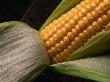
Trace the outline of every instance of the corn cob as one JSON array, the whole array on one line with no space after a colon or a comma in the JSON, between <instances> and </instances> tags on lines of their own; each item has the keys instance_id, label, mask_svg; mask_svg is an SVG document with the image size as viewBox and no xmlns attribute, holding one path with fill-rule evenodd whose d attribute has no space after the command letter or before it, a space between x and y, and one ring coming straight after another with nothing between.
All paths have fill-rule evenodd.
<instances>
[{"instance_id":1,"label":"corn cob","mask_svg":"<svg viewBox=\"0 0 110 82\"><path fill-rule=\"evenodd\" d=\"M73 8L69 11L61 16L57 19L55 20L47 26L41 31L41 36L48 50L49 56L53 63L56 63L64 61L70 54L79 48L84 45L85 42L87 42L87 40L97 33L101 31L109 24L110 20L110 1L108 0L84 0L78 5L74 8Z\"/></svg>"}]
</instances>

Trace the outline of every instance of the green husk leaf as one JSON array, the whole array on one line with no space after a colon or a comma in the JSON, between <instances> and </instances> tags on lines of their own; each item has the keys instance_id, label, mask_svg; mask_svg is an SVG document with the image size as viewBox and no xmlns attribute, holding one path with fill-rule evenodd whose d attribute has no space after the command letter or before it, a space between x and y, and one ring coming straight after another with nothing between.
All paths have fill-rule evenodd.
<instances>
[{"instance_id":1,"label":"green husk leaf","mask_svg":"<svg viewBox=\"0 0 110 82\"><path fill-rule=\"evenodd\" d=\"M105 53L110 53L110 30L106 31L103 31L98 33L87 41L84 46L83 46L74 52L68 57L66 61L74 60L88 57L94 56L101 55Z\"/></svg>"},{"instance_id":2,"label":"green husk leaf","mask_svg":"<svg viewBox=\"0 0 110 82\"><path fill-rule=\"evenodd\" d=\"M13 21L9 22L1 23L0 26L0 82L31 82L36 77L46 68L50 65L50 63L47 50L40 36L40 33L36 30L32 28L26 24L21 22Z\"/></svg>"},{"instance_id":3,"label":"green husk leaf","mask_svg":"<svg viewBox=\"0 0 110 82\"><path fill-rule=\"evenodd\" d=\"M83 0L62 0L61 2L53 12L49 17L44 24L40 29L40 31L46 27L44 26L46 26L55 19L57 18L68 11L69 10L74 7Z\"/></svg>"},{"instance_id":4,"label":"green husk leaf","mask_svg":"<svg viewBox=\"0 0 110 82\"><path fill-rule=\"evenodd\" d=\"M83 59L72 61L66 62L55 64L50 66L51 70L55 70L53 71L57 72L68 75L73 76L82 77L80 78L88 79L100 82L110 82L110 55L106 55L104 56L100 56L94 57Z\"/></svg>"}]
</instances>

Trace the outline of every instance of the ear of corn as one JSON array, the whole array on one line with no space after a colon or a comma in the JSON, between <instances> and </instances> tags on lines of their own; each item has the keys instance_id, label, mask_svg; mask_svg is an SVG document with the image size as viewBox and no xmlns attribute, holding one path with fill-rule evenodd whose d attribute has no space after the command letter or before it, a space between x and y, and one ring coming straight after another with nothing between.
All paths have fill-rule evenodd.
<instances>
[{"instance_id":1,"label":"ear of corn","mask_svg":"<svg viewBox=\"0 0 110 82\"><path fill-rule=\"evenodd\" d=\"M110 82L110 54L108 55L101 56L97 57L94 57L83 59L72 61L65 62L51 65L49 70L50 70L54 71L53 70L57 72L71 76L75 76L87 79L94 80L94 82Z\"/></svg>"},{"instance_id":2,"label":"ear of corn","mask_svg":"<svg viewBox=\"0 0 110 82\"><path fill-rule=\"evenodd\" d=\"M53 63L56 63L64 61L65 59L69 57L71 53L72 53L84 45L90 38L103 30L108 23L109 25L110 19L110 1L108 0L84 0L78 5L74 8L73 8L69 11L58 18L48 25L41 31L41 35L44 42L48 50L49 55Z\"/></svg>"}]
</instances>

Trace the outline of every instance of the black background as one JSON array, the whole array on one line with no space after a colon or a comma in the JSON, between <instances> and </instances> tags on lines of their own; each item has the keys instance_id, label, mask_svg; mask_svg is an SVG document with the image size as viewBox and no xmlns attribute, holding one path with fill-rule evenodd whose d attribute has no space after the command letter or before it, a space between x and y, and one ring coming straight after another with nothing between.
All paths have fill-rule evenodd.
<instances>
[{"instance_id":1,"label":"black background","mask_svg":"<svg viewBox=\"0 0 110 82\"><path fill-rule=\"evenodd\" d=\"M62 0L0 0L0 22L10 21L14 20L23 21L27 23L31 26L35 28L35 29L39 29L48 17L60 2Z\"/></svg>"}]
</instances>

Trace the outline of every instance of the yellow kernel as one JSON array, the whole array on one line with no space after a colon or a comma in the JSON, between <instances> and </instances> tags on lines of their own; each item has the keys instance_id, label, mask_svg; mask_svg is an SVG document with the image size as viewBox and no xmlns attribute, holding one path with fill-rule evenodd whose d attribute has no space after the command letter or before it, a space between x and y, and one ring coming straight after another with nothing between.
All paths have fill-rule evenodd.
<instances>
[{"instance_id":1,"label":"yellow kernel","mask_svg":"<svg viewBox=\"0 0 110 82\"><path fill-rule=\"evenodd\" d=\"M77 30L73 29L72 30L72 34L73 32L74 36L78 36L78 34L79 34Z\"/></svg>"},{"instance_id":2,"label":"yellow kernel","mask_svg":"<svg viewBox=\"0 0 110 82\"><path fill-rule=\"evenodd\" d=\"M60 41L60 45L64 50L66 47L66 45L64 41Z\"/></svg>"},{"instance_id":3,"label":"yellow kernel","mask_svg":"<svg viewBox=\"0 0 110 82\"><path fill-rule=\"evenodd\" d=\"M66 57L67 59L67 57L64 52L61 52L60 54L62 58L62 60L63 62Z\"/></svg>"},{"instance_id":4,"label":"yellow kernel","mask_svg":"<svg viewBox=\"0 0 110 82\"><path fill-rule=\"evenodd\" d=\"M67 22L63 28L67 29L65 30L68 31L72 31L70 30L74 27L72 25L74 24L70 24L70 26ZM67 33L67 32L66 31L66 33Z\"/></svg>"},{"instance_id":5,"label":"yellow kernel","mask_svg":"<svg viewBox=\"0 0 110 82\"><path fill-rule=\"evenodd\" d=\"M79 25L77 25L76 24L75 29L78 33L80 33L82 29L81 29Z\"/></svg>"},{"instance_id":6,"label":"yellow kernel","mask_svg":"<svg viewBox=\"0 0 110 82\"><path fill-rule=\"evenodd\" d=\"M77 38L76 36L75 40L75 44L79 45L78 46L78 47L82 46L83 43L78 36Z\"/></svg>"},{"instance_id":7,"label":"yellow kernel","mask_svg":"<svg viewBox=\"0 0 110 82\"><path fill-rule=\"evenodd\" d=\"M58 62L55 56L52 61L52 63L59 63L59 60Z\"/></svg>"},{"instance_id":8,"label":"yellow kernel","mask_svg":"<svg viewBox=\"0 0 110 82\"><path fill-rule=\"evenodd\" d=\"M64 55L66 55L66 56L70 54L70 51L68 49L64 49Z\"/></svg>"},{"instance_id":9,"label":"yellow kernel","mask_svg":"<svg viewBox=\"0 0 110 82\"><path fill-rule=\"evenodd\" d=\"M53 52L50 50L48 50L50 60L51 59L55 56L54 55Z\"/></svg>"},{"instance_id":10,"label":"yellow kernel","mask_svg":"<svg viewBox=\"0 0 110 82\"><path fill-rule=\"evenodd\" d=\"M88 33L92 36L93 32L92 34L93 30L92 26L89 26L87 29Z\"/></svg>"},{"instance_id":11,"label":"yellow kernel","mask_svg":"<svg viewBox=\"0 0 110 82\"><path fill-rule=\"evenodd\" d=\"M47 47L53 47L56 42L54 38L50 38L49 41L50 45Z\"/></svg>"},{"instance_id":12,"label":"yellow kernel","mask_svg":"<svg viewBox=\"0 0 110 82\"><path fill-rule=\"evenodd\" d=\"M74 39L75 36L74 35L72 32L68 32L67 34L67 38L68 37L70 41Z\"/></svg>"},{"instance_id":13,"label":"yellow kernel","mask_svg":"<svg viewBox=\"0 0 110 82\"><path fill-rule=\"evenodd\" d=\"M53 37L50 38L53 38L55 42L58 42L57 35L55 34L54 33Z\"/></svg>"},{"instance_id":14,"label":"yellow kernel","mask_svg":"<svg viewBox=\"0 0 110 82\"><path fill-rule=\"evenodd\" d=\"M55 58L57 60L55 61L62 62L62 60L63 60L61 55L59 54L57 54Z\"/></svg>"},{"instance_id":15,"label":"yellow kernel","mask_svg":"<svg viewBox=\"0 0 110 82\"><path fill-rule=\"evenodd\" d=\"M70 41L66 35L64 38L64 41L65 45L70 44Z\"/></svg>"},{"instance_id":16,"label":"yellow kernel","mask_svg":"<svg viewBox=\"0 0 110 82\"><path fill-rule=\"evenodd\" d=\"M87 38L87 39L91 37L90 31L89 33L87 30L87 29L83 31L83 33Z\"/></svg>"},{"instance_id":17,"label":"yellow kernel","mask_svg":"<svg viewBox=\"0 0 110 82\"><path fill-rule=\"evenodd\" d=\"M54 47L50 47L52 48L48 51L52 54L55 55L56 53L56 49Z\"/></svg>"},{"instance_id":18,"label":"yellow kernel","mask_svg":"<svg viewBox=\"0 0 110 82\"><path fill-rule=\"evenodd\" d=\"M70 52L71 53L76 50L71 46L68 46L67 48ZM69 54L68 53L68 55L69 55Z\"/></svg>"},{"instance_id":19,"label":"yellow kernel","mask_svg":"<svg viewBox=\"0 0 110 82\"><path fill-rule=\"evenodd\" d=\"M59 43L58 42L55 46L56 50L57 48L57 53L62 51L62 45L61 47Z\"/></svg>"},{"instance_id":20,"label":"yellow kernel","mask_svg":"<svg viewBox=\"0 0 110 82\"><path fill-rule=\"evenodd\" d=\"M50 46L50 42L48 41L45 42L46 46L46 47Z\"/></svg>"},{"instance_id":21,"label":"yellow kernel","mask_svg":"<svg viewBox=\"0 0 110 82\"><path fill-rule=\"evenodd\" d=\"M79 39L80 37L81 41L85 41L83 42L87 41L87 38L85 34L84 33L80 33L79 35Z\"/></svg>"},{"instance_id":22,"label":"yellow kernel","mask_svg":"<svg viewBox=\"0 0 110 82\"><path fill-rule=\"evenodd\" d=\"M78 48L77 44L73 41L72 43L71 41L71 46L76 50Z\"/></svg>"},{"instance_id":23,"label":"yellow kernel","mask_svg":"<svg viewBox=\"0 0 110 82\"><path fill-rule=\"evenodd\" d=\"M102 24L103 26L105 22L107 22L102 20L104 19L100 18L99 18L97 22L98 24L102 26Z\"/></svg>"},{"instance_id":24,"label":"yellow kernel","mask_svg":"<svg viewBox=\"0 0 110 82\"><path fill-rule=\"evenodd\" d=\"M57 34L56 34L58 39L63 37L65 33L65 29L63 30L58 30Z\"/></svg>"},{"instance_id":25,"label":"yellow kernel","mask_svg":"<svg viewBox=\"0 0 110 82\"><path fill-rule=\"evenodd\" d=\"M57 43L56 46L57 50L58 49L61 47L59 43Z\"/></svg>"}]
</instances>

